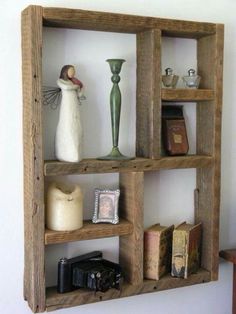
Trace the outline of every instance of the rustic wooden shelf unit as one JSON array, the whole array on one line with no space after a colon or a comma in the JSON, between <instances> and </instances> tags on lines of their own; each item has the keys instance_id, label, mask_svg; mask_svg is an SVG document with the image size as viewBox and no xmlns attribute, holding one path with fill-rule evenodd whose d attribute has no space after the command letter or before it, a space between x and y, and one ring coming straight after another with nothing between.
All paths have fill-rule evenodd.
<instances>
[{"instance_id":1,"label":"rustic wooden shelf unit","mask_svg":"<svg viewBox=\"0 0 236 314\"><path fill-rule=\"evenodd\" d=\"M33 312L48 311L71 306L179 287L217 280L218 274L218 238L220 183L220 159L223 55L223 25L219 24L194 22L139 16L59 8L45 8L38 6L29 6L22 13L22 52L24 119L24 171L25 247L24 296ZM136 114L136 159L131 161L102 161L91 159L85 159L78 163L69 163L54 161L44 161L43 155L42 122L42 47L44 26L52 27L137 34L137 91ZM197 274L192 275L187 279L179 279L166 276L159 281L143 280L143 195L144 173L148 171L157 171L161 169L178 169L180 168L197 168L195 208L195 222L203 222L203 236L201 268ZM81 230L73 232L55 232L45 229L44 180L46 176L92 173L109 173L118 171L121 193L120 212L121 222L118 226L96 225L86 222ZM82 289L64 294L58 294L55 288L45 288L45 245L119 235L120 239L120 262L125 274L125 283L121 291L111 289L104 293L96 293ZM175 102L196 102L197 134L197 155L176 157L162 157L161 152L161 113L162 101ZM197 70L202 79L198 90L177 89L171 90L161 89L161 52L162 36L193 38L197 40Z\"/></svg>"}]
</instances>

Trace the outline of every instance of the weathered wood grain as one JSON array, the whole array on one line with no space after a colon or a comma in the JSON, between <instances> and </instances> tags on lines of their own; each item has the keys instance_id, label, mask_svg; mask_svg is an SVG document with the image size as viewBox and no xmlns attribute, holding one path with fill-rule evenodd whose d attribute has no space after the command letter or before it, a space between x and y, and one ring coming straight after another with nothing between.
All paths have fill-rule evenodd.
<instances>
[{"instance_id":1,"label":"weathered wood grain","mask_svg":"<svg viewBox=\"0 0 236 314\"><path fill-rule=\"evenodd\" d=\"M194 102L212 100L214 99L215 94L213 89L162 89L161 93L161 97L163 101L171 101L175 102L179 101L184 102Z\"/></svg>"},{"instance_id":2,"label":"weathered wood grain","mask_svg":"<svg viewBox=\"0 0 236 314\"><path fill-rule=\"evenodd\" d=\"M132 223L134 227L133 233L129 235L123 236L120 237L120 263L124 272L126 281L134 285L141 284L143 280L143 213L144 199L143 201L144 193L143 187L144 181L144 172L132 172L130 173L124 173L120 174L120 188L121 192L120 201L120 215Z\"/></svg>"},{"instance_id":3,"label":"weathered wood grain","mask_svg":"<svg viewBox=\"0 0 236 314\"><path fill-rule=\"evenodd\" d=\"M178 156L164 157L158 160L155 160L143 158L137 158L133 160L127 161L102 161L94 159L84 159L78 163L74 163L54 161L46 161L44 165L44 172L45 176L65 175L72 174L81 174L104 173L128 172L141 171L153 171L163 169L188 168L203 168L211 166L213 163L213 157L209 156L197 155L189 155L185 156Z\"/></svg>"},{"instance_id":4,"label":"weathered wood grain","mask_svg":"<svg viewBox=\"0 0 236 314\"><path fill-rule=\"evenodd\" d=\"M86 240L102 238L118 236L131 234L133 231L133 224L128 221L124 219L120 218L119 224L114 224L116 225L104 223L95 224L90 221L83 221L83 227L80 229L72 231L55 231L47 229L45 231L45 245L51 244L62 243L73 241Z\"/></svg>"},{"instance_id":5,"label":"weathered wood grain","mask_svg":"<svg viewBox=\"0 0 236 314\"><path fill-rule=\"evenodd\" d=\"M25 255L24 278L24 292L25 298L34 312L41 312L45 310L45 288L44 265L44 186L43 163L42 130L42 116L41 107L42 99L41 95L42 77L42 7L29 6L22 14L22 62L23 84L23 100L24 104L23 113L23 121L24 127L23 131L24 137L24 200L25 240Z\"/></svg>"},{"instance_id":6,"label":"weathered wood grain","mask_svg":"<svg viewBox=\"0 0 236 314\"><path fill-rule=\"evenodd\" d=\"M161 142L161 66L161 31L156 29L137 34L137 77L136 100L136 156L156 159L160 158Z\"/></svg>"},{"instance_id":7,"label":"weathered wood grain","mask_svg":"<svg viewBox=\"0 0 236 314\"><path fill-rule=\"evenodd\" d=\"M178 37L197 38L215 33L215 24L211 23L204 23L192 21L187 21L150 17L121 14L106 12L98 12L75 9L57 8L43 8L44 26L67 28L75 28L87 30L91 30L126 33L135 33L144 32L153 29L159 29L163 31L164 35Z\"/></svg>"},{"instance_id":8,"label":"weathered wood grain","mask_svg":"<svg viewBox=\"0 0 236 314\"><path fill-rule=\"evenodd\" d=\"M210 281L210 273L203 269L200 269L197 274L190 275L187 279L177 278L172 277L169 275L162 277L159 281L149 280L145 280L138 285L132 285L125 282L122 287L121 291L113 289L111 289L104 293L100 292L96 292L90 291L83 289L71 292L64 294L58 294L55 287L47 288L47 296L46 303L47 311L52 311L58 309L84 304L125 297L135 295L154 292L181 287L204 283Z\"/></svg>"},{"instance_id":9,"label":"weathered wood grain","mask_svg":"<svg viewBox=\"0 0 236 314\"><path fill-rule=\"evenodd\" d=\"M211 36L205 37L198 40L197 55L198 53L198 72L202 78L201 84L201 88L209 88L215 90L215 100L207 103L200 103L197 107L197 154L211 154L214 158L214 162L212 166L206 169L197 169L197 187L199 191L198 204L198 208L196 211L196 221L203 221L203 227L202 262L202 266L210 271L212 280L217 280L218 276L218 262L219 240L219 219L220 197L220 166L221 144L221 122L222 100L223 55L224 28L220 24L216 26L216 34Z\"/></svg>"}]
</instances>

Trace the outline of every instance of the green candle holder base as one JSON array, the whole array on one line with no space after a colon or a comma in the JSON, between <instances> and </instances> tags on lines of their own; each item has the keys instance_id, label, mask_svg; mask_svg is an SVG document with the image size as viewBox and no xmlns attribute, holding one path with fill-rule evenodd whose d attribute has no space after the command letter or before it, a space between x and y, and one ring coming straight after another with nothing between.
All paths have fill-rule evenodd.
<instances>
[{"instance_id":1,"label":"green candle holder base","mask_svg":"<svg viewBox=\"0 0 236 314\"><path fill-rule=\"evenodd\" d=\"M131 160L135 158L133 157L128 157L121 154L118 148L119 147L113 147L111 153L106 156L98 157L99 160Z\"/></svg>"}]
</instances>

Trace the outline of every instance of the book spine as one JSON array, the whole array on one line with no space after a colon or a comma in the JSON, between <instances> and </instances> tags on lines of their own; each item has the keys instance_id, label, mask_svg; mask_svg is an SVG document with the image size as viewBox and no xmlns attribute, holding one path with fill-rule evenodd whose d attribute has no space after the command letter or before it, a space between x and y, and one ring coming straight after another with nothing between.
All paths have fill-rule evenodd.
<instances>
[{"instance_id":1,"label":"book spine","mask_svg":"<svg viewBox=\"0 0 236 314\"><path fill-rule=\"evenodd\" d=\"M196 273L200 266L200 262L201 260L200 256L201 240L201 224L198 224L200 225L196 225L190 232L189 237L189 243L188 248L189 246L188 259L188 266L187 271L188 275L192 273Z\"/></svg>"},{"instance_id":2,"label":"book spine","mask_svg":"<svg viewBox=\"0 0 236 314\"><path fill-rule=\"evenodd\" d=\"M159 278L158 270L159 266L159 252L160 240L160 236L159 232L145 232L144 235L144 277L148 279L151 279L158 280Z\"/></svg>"},{"instance_id":3,"label":"book spine","mask_svg":"<svg viewBox=\"0 0 236 314\"><path fill-rule=\"evenodd\" d=\"M174 230L173 235L172 259L172 266L171 275L177 277L183 278L187 278L187 274L188 250L187 244L188 246L187 235L186 231L178 230Z\"/></svg>"},{"instance_id":4,"label":"book spine","mask_svg":"<svg viewBox=\"0 0 236 314\"><path fill-rule=\"evenodd\" d=\"M161 233L160 237L159 258L159 267L158 271L159 277L160 278L167 273L170 273L171 269L172 248L172 246L173 230L174 226L172 226Z\"/></svg>"}]
</instances>

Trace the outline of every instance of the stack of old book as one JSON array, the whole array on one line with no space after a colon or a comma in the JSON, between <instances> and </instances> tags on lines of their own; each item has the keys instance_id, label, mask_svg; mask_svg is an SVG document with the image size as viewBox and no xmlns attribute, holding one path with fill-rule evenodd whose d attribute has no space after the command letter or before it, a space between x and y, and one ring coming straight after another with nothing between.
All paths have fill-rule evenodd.
<instances>
[{"instance_id":1,"label":"stack of old book","mask_svg":"<svg viewBox=\"0 0 236 314\"><path fill-rule=\"evenodd\" d=\"M183 223L174 228L173 224L168 227L157 224L154 225L145 230L144 235L144 278L158 280L164 275L168 273L175 277L186 278L192 273L196 273L200 266L201 233L202 229L201 223L195 225L184 222Z\"/></svg>"}]
</instances>

